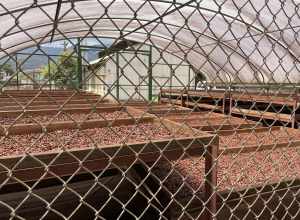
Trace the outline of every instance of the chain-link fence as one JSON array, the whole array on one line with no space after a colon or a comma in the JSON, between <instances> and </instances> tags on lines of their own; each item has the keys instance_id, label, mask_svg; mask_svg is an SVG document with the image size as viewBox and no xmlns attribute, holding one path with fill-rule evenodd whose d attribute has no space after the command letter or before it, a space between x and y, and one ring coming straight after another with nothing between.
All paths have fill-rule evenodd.
<instances>
[{"instance_id":1,"label":"chain-link fence","mask_svg":"<svg viewBox=\"0 0 300 220\"><path fill-rule=\"evenodd\" d=\"M299 219L300 132L298 128L299 110L299 5L296 1L222 0L159 0L140 1L132 0L26 0L20 1L0 0L0 219L158 219Z\"/></svg>"}]
</instances>

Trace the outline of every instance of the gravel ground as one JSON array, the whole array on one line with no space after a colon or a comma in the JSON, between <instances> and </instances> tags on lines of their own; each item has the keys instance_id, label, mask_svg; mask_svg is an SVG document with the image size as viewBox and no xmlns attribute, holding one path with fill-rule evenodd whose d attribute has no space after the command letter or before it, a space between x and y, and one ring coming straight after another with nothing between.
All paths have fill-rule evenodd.
<instances>
[{"instance_id":1,"label":"gravel ground","mask_svg":"<svg viewBox=\"0 0 300 220\"><path fill-rule=\"evenodd\" d=\"M74 148L84 148L93 145L93 141L100 145L104 145L124 143L130 143L138 141L147 141L150 136L152 140L156 139L169 138L173 135L166 129L151 123L143 123L143 124L124 126L119 126L108 128L97 128L84 130L77 132L74 130L62 130L48 133L44 135L42 134L15 135L4 138L5 137L0 138L0 156L19 155L25 152L31 153L44 152L54 150L61 148L69 149Z\"/></svg>"},{"instance_id":2,"label":"gravel ground","mask_svg":"<svg viewBox=\"0 0 300 220\"><path fill-rule=\"evenodd\" d=\"M297 177L300 177L300 148L281 148L274 150L269 150L247 153L221 155L218 161L218 190L232 189L233 188L237 190L257 185L269 184L280 181ZM204 157L192 157L186 159L170 162L164 162L154 169L154 174L163 180L169 191L175 194L180 198L191 198L192 194L192 191L203 190L204 168ZM274 143L275 137L282 141L280 142L288 140L288 137L295 139L300 139L299 131L296 130L289 133L289 137L286 133L280 131L272 132L273 138L265 133L259 133L258 138L255 139L248 135L246 143L251 145L261 140L264 143ZM244 141L247 135L243 134L240 138L231 137L234 144L229 144L232 146L241 146L241 140ZM230 141L230 136L228 136L226 141ZM224 140L221 139L221 145Z\"/></svg>"},{"instance_id":3,"label":"gravel ground","mask_svg":"<svg viewBox=\"0 0 300 220\"><path fill-rule=\"evenodd\" d=\"M11 125L11 124L32 123L46 123L52 121L82 121L86 120L95 119L103 120L124 118L133 116L137 116L139 114L134 114L130 113L130 114L124 111L116 111L112 112L105 112L93 113L89 115L85 113L62 113L56 116L57 115L49 115L31 116L27 116L25 115L16 120L16 118L14 117L0 117L0 124Z\"/></svg>"}]
</instances>

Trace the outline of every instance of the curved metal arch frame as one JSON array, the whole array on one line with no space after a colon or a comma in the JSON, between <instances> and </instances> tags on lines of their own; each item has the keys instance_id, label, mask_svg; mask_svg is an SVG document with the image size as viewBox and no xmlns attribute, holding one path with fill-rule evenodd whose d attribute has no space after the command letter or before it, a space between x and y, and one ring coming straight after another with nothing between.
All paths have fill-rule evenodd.
<instances>
[{"instance_id":1,"label":"curved metal arch frame","mask_svg":"<svg viewBox=\"0 0 300 220\"><path fill-rule=\"evenodd\" d=\"M223 41L219 41L217 42L229 49L234 53L238 54L241 58L247 60L247 58L243 55L238 52L228 45L222 42ZM198 34L201 34L201 36L204 36L212 40L217 41L217 39L210 36L206 34L198 32L198 31L185 28L181 28L189 31L194 32ZM32 27L23 30L27 31L43 27L50 26L53 24L51 23L46 23L48 24L43 24L38 26ZM80 19L75 19L63 21L59 22L61 23L65 23L77 21L82 21L82 19L78 18ZM253 71L258 72L263 75L263 73L262 73L250 62L248 62L248 63L250 67L256 69ZM170 26L173 27L180 28L180 26L173 24L168 23L164 23L164 25ZM221 66L215 62L213 63L215 64L219 67L225 72L227 72L228 71L224 71L224 67ZM109 19L127 19L129 18L116 18L113 17ZM98 18L89 18L86 20L95 20ZM109 31L115 31L117 30L111 29L106 30ZM89 31L87 30L79 30L75 32L85 31ZM22 32L23 31L18 31L18 32L11 33L14 34ZM139 21L148 21L150 20L145 20L139 19ZM185 47L190 48L190 46L184 45ZM153 23L159 24L159 22L155 22ZM8 47L10 48L6 48L6 50L11 48L13 47ZM28 41L26 42L22 42L25 43L30 42ZM203 57L204 55L200 53ZM105 18L103 19L107 19L109 18ZM35 39L39 39L41 38L37 38ZM174 53L172 52L172 54L176 54ZM127 31L122 30L125 32ZM130 33L130 31L127 32ZM231 73L226 73L229 74Z\"/></svg>"},{"instance_id":2,"label":"curved metal arch frame","mask_svg":"<svg viewBox=\"0 0 300 220\"><path fill-rule=\"evenodd\" d=\"M246 25L251 28L252 28L261 34L265 34L265 35L276 43L277 43L289 52L293 58L299 62L300 62L299 58L298 58L292 50L283 42L278 39L274 38L272 35L267 32L264 31L260 28L252 24L241 19L239 19L228 14L221 12L221 10L218 11L207 8L202 7L201 8L199 3L195 3L198 5L189 5L185 7L189 7L196 8L203 10L222 15L223 16L239 22ZM182 5L185 3L176 2L169 0L151 0L149 1L169 4L178 5ZM36 7L41 7L53 5L57 5L57 2L50 2L52 3L47 2L49 3L37 4L33 4L32 6L38 8ZM0 15L0 17L4 15L8 15L8 14L22 11L29 8L27 7L23 7L25 8L19 8ZM67 0L66 0L61 2L63 4L69 3L73 3ZM74 3L79 2L83 2L87 0L75 0ZM2 4L0 6L4 7Z\"/></svg>"},{"instance_id":3,"label":"curved metal arch frame","mask_svg":"<svg viewBox=\"0 0 300 220\"><path fill-rule=\"evenodd\" d=\"M80 32L90 32L87 30L76 30L78 31L66 32L64 33L66 34ZM167 41L171 42L173 41L169 39L158 35L152 35L153 37L157 37L163 39ZM101 38L118 39L120 38L113 36L106 35L108 36L101 36ZM209 62L211 62L215 65L222 69L222 67L217 63L212 60L209 60ZM62 37L55 40L62 40L66 38L62 35L56 34L56 36L60 36ZM114 31L118 32L116 30L110 29L103 29L104 31L108 31L110 32ZM179 56L175 54L173 54L173 55L182 60L183 60L183 57ZM40 40L44 38L45 37L38 37L40 38L36 38L36 40ZM185 47L189 47L188 46L183 44L184 43L178 43ZM141 34L145 35L146 34L142 32L140 33L136 32L139 34ZM167 53L171 54L172 53L167 50L166 49ZM230 75L230 73L227 73L223 70L225 74ZM207 73L206 73L204 72L207 76L212 75ZM197 53L201 55L201 56L205 56L203 54L199 53ZM162 49L156 46L155 46L156 48L160 49ZM27 47L25 48L30 48L31 46ZM127 38L130 39L130 37ZM150 45L153 46L155 45ZM29 40L28 42L30 42ZM5 58L4 56L3 58ZM0 59L2 59L1 57Z\"/></svg>"},{"instance_id":4,"label":"curved metal arch frame","mask_svg":"<svg viewBox=\"0 0 300 220\"><path fill-rule=\"evenodd\" d=\"M233 73L229 73L228 71L224 69L224 66L222 66L214 61L213 59L208 59L205 54L203 54L198 51L196 53L202 56L202 57L206 57L206 61L207 60L217 66L228 76L230 80ZM78 30L70 32L63 32L66 34L74 33L79 32L85 32L89 33L90 31L87 29L81 29L83 30ZM171 42L174 40L158 35L152 34L153 37L157 37L165 40ZM101 31L115 32L119 32L114 29L102 29ZM191 48L192 47L181 42L176 42L179 44L187 48ZM107 35L108 36L101 36L101 38L105 38L118 39L117 37L113 36L111 37ZM168 53L172 54L180 59L182 59L184 58L180 56L175 54L175 53L168 51ZM57 40L62 40L66 38L61 35L62 34L55 34L63 37L56 39ZM237 52L230 48L228 45L224 44L224 45L234 52L237 53ZM142 32L135 32L138 34L146 35L146 33ZM245 59L246 58L242 55L238 53L239 56L243 59ZM39 38L34 38L37 40L43 39L43 37L37 37ZM27 47L22 49L30 48L31 46ZM22 42L25 43L30 42L32 41L28 41L26 42ZM204 72L206 75L210 75L212 74L208 74ZM215 70L218 72L221 72L217 70ZM252 65L250 62L249 65ZM94 30L98 30L100 29L96 29ZM48 42L44 42L42 43L46 43ZM5 50L9 49L11 48L8 48Z\"/></svg>"}]
</instances>

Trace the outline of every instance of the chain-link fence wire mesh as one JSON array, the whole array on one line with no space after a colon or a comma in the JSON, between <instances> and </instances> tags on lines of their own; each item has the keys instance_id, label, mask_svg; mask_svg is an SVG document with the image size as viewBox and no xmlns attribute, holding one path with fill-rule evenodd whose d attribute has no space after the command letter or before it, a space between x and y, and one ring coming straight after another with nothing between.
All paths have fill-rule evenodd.
<instances>
[{"instance_id":1,"label":"chain-link fence wire mesh","mask_svg":"<svg viewBox=\"0 0 300 220\"><path fill-rule=\"evenodd\" d=\"M0 219L246 219L299 219L299 154L300 134L298 128L298 86L299 80L298 61L298 25L299 21L298 4L293 1L194 1L120 1L116 0L64 1L4 1L0 1L0 122Z\"/></svg>"}]
</instances>

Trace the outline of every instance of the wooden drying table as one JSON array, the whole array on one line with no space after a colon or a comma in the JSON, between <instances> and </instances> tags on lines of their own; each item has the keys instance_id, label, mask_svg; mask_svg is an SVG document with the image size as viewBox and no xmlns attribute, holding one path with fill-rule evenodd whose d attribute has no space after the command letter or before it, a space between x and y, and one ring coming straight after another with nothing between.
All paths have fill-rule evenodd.
<instances>
[{"instance_id":1,"label":"wooden drying table","mask_svg":"<svg viewBox=\"0 0 300 220\"><path fill-rule=\"evenodd\" d=\"M95 147L86 147L79 149L73 149L65 151L58 150L54 150L50 152L36 153L25 155L15 155L5 156L0 158L0 185L6 185L15 184L19 182L29 182L74 175L111 169L116 166L123 167L129 167L135 164L146 163L153 163L160 159L162 155L169 160L176 160L180 158L184 155L200 155L205 157L205 171L206 175L205 182L205 197L207 201L207 208L211 211L206 213L209 219L213 217L209 213L216 213L216 195L215 191L216 181L216 173L217 165L215 160L218 154L218 139L213 135L188 128L188 127L166 120L159 120L153 117L151 123L158 126L163 125L173 133L183 132L185 135L175 138L167 138L142 142L135 142L123 144L102 145ZM119 124L116 119L112 126ZM148 121L150 119L150 115L146 115ZM135 121L130 122L135 125Z\"/></svg>"}]
</instances>

